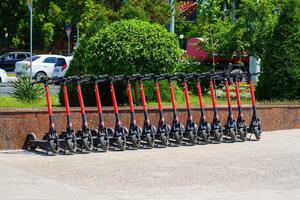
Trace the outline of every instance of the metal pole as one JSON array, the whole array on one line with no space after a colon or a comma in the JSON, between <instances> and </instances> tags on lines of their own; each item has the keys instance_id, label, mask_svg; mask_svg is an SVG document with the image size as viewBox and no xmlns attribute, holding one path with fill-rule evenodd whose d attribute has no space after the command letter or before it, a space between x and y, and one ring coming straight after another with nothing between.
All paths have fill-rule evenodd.
<instances>
[{"instance_id":1,"label":"metal pole","mask_svg":"<svg viewBox=\"0 0 300 200\"><path fill-rule=\"evenodd\" d=\"M32 32L33 32L32 28L33 24L32 21L33 23L32 16L32 9L33 11L32 7L32 3L30 6L29 4L30 14L30 82L32 79L32 45L33 47L32 40Z\"/></svg>"},{"instance_id":2,"label":"metal pole","mask_svg":"<svg viewBox=\"0 0 300 200\"><path fill-rule=\"evenodd\" d=\"M175 0L170 0L171 12L171 16L170 31L171 33L175 33Z\"/></svg>"}]
</instances>

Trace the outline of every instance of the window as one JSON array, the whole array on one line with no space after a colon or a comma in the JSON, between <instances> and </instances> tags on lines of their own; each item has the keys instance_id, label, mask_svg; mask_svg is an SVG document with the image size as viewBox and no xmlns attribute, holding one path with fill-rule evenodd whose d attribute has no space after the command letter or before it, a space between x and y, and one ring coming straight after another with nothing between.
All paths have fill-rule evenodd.
<instances>
[{"instance_id":1,"label":"window","mask_svg":"<svg viewBox=\"0 0 300 200\"><path fill-rule=\"evenodd\" d=\"M42 62L45 63L53 63L53 65L56 61L56 57L49 57L45 58L46 59Z\"/></svg>"},{"instance_id":2,"label":"window","mask_svg":"<svg viewBox=\"0 0 300 200\"><path fill-rule=\"evenodd\" d=\"M26 55L24 54L17 54L17 59L19 59L24 60L26 57Z\"/></svg>"},{"instance_id":3,"label":"window","mask_svg":"<svg viewBox=\"0 0 300 200\"><path fill-rule=\"evenodd\" d=\"M33 56L32 59L32 61L34 61L40 58L40 56ZM30 56L26 58L25 61L30 61Z\"/></svg>"},{"instance_id":4,"label":"window","mask_svg":"<svg viewBox=\"0 0 300 200\"><path fill-rule=\"evenodd\" d=\"M64 58L57 58L55 66L62 66L66 65L66 62Z\"/></svg>"},{"instance_id":5,"label":"window","mask_svg":"<svg viewBox=\"0 0 300 200\"><path fill-rule=\"evenodd\" d=\"M15 54L9 54L3 57L4 62L5 61L14 60L15 58Z\"/></svg>"}]
</instances>

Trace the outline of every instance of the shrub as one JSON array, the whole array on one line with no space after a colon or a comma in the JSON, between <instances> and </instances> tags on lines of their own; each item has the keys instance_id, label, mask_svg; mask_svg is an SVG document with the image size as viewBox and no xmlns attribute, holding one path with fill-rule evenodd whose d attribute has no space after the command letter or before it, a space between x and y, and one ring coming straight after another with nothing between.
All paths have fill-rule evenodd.
<instances>
[{"instance_id":1,"label":"shrub","mask_svg":"<svg viewBox=\"0 0 300 200\"><path fill-rule=\"evenodd\" d=\"M13 85L14 91L12 96L20 101L24 102L25 103L32 103L36 102L41 98L44 93L43 87L40 85L33 85L29 78L30 77L22 77L22 78L17 81L18 82L13 82Z\"/></svg>"},{"instance_id":2,"label":"shrub","mask_svg":"<svg viewBox=\"0 0 300 200\"><path fill-rule=\"evenodd\" d=\"M175 66L182 51L179 47L179 42L175 35L168 32L165 28L158 24L152 24L138 20L126 20L113 23L104 29L100 30L92 37L87 37L82 40L80 45L75 53L73 60L71 62L70 67L66 75L101 74L106 74L115 75L119 74L152 73L158 73L173 72ZM85 103L88 105L95 105L92 86L83 87L83 91L86 96ZM125 85L120 83L116 85L119 104L127 101ZM70 105L77 105L77 99L71 94L75 94L74 87L70 87ZM103 97L107 97L109 87L101 87L102 91ZM110 104L110 98L103 98L103 104ZM63 103L62 95L60 93L60 102Z\"/></svg>"},{"instance_id":3,"label":"shrub","mask_svg":"<svg viewBox=\"0 0 300 200\"><path fill-rule=\"evenodd\" d=\"M274 32L270 38L263 62L263 69L264 73L260 76L260 81L257 88L257 95L258 99L264 99L268 100L275 99L284 99L288 100L300 98L300 49L300 17L299 13L300 7L300 0L292 0L288 1L286 0L280 15L278 23L275 27Z\"/></svg>"}]
</instances>

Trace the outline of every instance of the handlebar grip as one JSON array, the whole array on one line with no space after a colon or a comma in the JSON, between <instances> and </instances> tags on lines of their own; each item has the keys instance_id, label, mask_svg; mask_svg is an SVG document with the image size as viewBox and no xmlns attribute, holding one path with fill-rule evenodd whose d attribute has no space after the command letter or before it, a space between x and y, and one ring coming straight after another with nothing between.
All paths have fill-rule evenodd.
<instances>
[{"instance_id":1,"label":"handlebar grip","mask_svg":"<svg viewBox=\"0 0 300 200\"><path fill-rule=\"evenodd\" d=\"M117 80L123 80L125 76L126 75L117 75L112 77L114 78L112 79Z\"/></svg>"}]
</instances>

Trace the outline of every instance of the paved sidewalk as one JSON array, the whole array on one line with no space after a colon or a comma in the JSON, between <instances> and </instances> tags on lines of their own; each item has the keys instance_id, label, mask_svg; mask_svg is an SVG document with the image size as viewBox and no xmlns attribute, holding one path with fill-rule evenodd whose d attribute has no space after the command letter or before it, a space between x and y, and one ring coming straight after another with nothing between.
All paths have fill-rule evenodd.
<instances>
[{"instance_id":1,"label":"paved sidewalk","mask_svg":"<svg viewBox=\"0 0 300 200\"><path fill-rule=\"evenodd\" d=\"M214 200L218 199L227 200L254 200L258 199L265 200L293 200L300 199L300 130L287 130L264 133L261 141L251 141L243 143L234 143L202 145L191 147L170 147L163 149L144 150L120 152L96 153L73 155L47 156L30 152L18 151L0 152L0 200L26 199L31 200L61 199L80 200L87 199L120 200L151 199L158 200L189 199L194 200L203 199Z\"/></svg>"}]
</instances>

